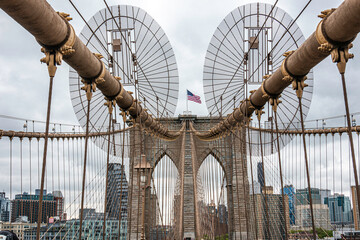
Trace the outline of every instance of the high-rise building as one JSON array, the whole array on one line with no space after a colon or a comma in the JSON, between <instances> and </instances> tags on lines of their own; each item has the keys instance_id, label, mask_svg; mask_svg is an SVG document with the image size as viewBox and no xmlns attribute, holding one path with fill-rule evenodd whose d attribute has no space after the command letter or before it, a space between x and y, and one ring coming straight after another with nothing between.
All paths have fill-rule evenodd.
<instances>
[{"instance_id":1,"label":"high-rise building","mask_svg":"<svg viewBox=\"0 0 360 240\"><path fill-rule=\"evenodd\" d=\"M251 197L250 203L253 204L255 201L256 221L256 226L255 226L258 230L258 239L285 239L285 223L288 231L290 230L289 217L289 208L288 204L285 204L285 209L283 208L282 195L280 194L267 194L267 202L268 216L268 220L267 220L264 195L262 194L257 194L249 196ZM285 195L285 203L288 202L288 197L289 196ZM285 218L284 215L284 210L285 212ZM251 208L253 209L252 205Z\"/></svg>"},{"instance_id":2,"label":"high-rise building","mask_svg":"<svg viewBox=\"0 0 360 240\"><path fill-rule=\"evenodd\" d=\"M296 192L296 205L308 205L310 201L308 190L308 188L304 188L306 189L297 189ZM312 204L323 204L321 201L320 189L318 188L311 188Z\"/></svg>"},{"instance_id":3,"label":"high-rise building","mask_svg":"<svg viewBox=\"0 0 360 240\"><path fill-rule=\"evenodd\" d=\"M289 207L289 215L290 223L291 225L295 225L295 187L294 189L293 185L286 185L283 190L285 195L289 196L288 197Z\"/></svg>"},{"instance_id":4,"label":"high-rise building","mask_svg":"<svg viewBox=\"0 0 360 240\"><path fill-rule=\"evenodd\" d=\"M353 221L351 207L351 205L349 197L345 196L342 194L334 194L334 195L327 197L325 197L324 204L327 204L328 208L329 208L331 224L341 225L339 226L351 224Z\"/></svg>"},{"instance_id":5,"label":"high-rise building","mask_svg":"<svg viewBox=\"0 0 360 240\"><path fill-rule=\"evenodd\" d=\"M72 219L65 221L58 221L52 224L48 224L41 227L40 230L41 239L64 239L68 240L73 239L79 239L79 231L80 219ZM82 223L82 239L102 239L103 235L103 219L84 219ZM105 229L105 238L110 240L115 239L125 240L126 236L121 235L118 239L119 228L118 230L119 224L118 220L106 220ZM37 227L32 227L25 230L24 229L23 240L31 240L35 239L36 235ZM119 232L126 232L123 228Z\"/></svg>"},{"instance_id":6,"label":"high-rise building","mask_svg":"<svg viewBox=\"0 0 360 240\"><path fill-rule=\"evenodd\" d=\"M108 183L106 196L107 200L106 207L107 218L110 220L118 220L121 213L121 226L120 224L121 232L121 237L126 237L127 221L127 217L128 211L127 213L128 199L128 183L126 177L124 166L119 163L109 163L108 176ZM121 210L120 207L120 202L121 204Z\"/></svg>"},{"instance_id":7,"label":"high-rise building","mask_svg":"<svg viewBox=\"0 0 360 240\"><path fill-rule=\"evenodd\" d=\"M314 216L315 226L323 228L329 230L331 229L331 223L330 219L329 208L327 204L324 204L324 200L327 195L329 195L330 191L331 190L315 188L310 188L311 195L312 199L313 212ZM300 227L305 228L311 228L312 224L310 209L310 200L308 188L302 189L297 189L295 194L296 198L295 199L296 213L295 224Z\"/></svg>"},{"instance_id":8,"label":"high-rise building","mask_svg":"<svg viewBox=\"0 0 360 240\"><path fill-rule=\"evenodd\" d=\"M121 202L121 219L125 221L127 220L127 215L128 193L128 184L124 168L120 163L109 163L108 176L107 199L107 205L106 207L107 217L113 219L119 219L120 207L120 200Z\"/></svg>"},{"instance_id":9,"label":"high-rise building","mask_svg":"<svg viewBox=\"0 0 360 240\"><path fill-rule=\"evenodd\" d=\"M325 204L325 198L331 196L331 190L325 189L319 189L320 199L321 204Z\"/></svg>"},{"instance_id":10,"label":"high-rise building","mask_svg":"<svg viewBox=\"0 0 360 240\"><path fill-rule=\"evenodd\" d=\"M253 194L253 190L254 190L254 194L260 194L261 192L261 187L259 182L255 181L254 180L253 185L251 184L249 184L249 194L251 195Z\"/></svg>"},{"instance_id":11,"label":"high-rise building","mask_svg":"<svg viewBox=\"0 0 360 240\"><path fill-rule=\"evenodd\" d=\"M313 210L315 226L317 228L322 228L326 230L332 230L331 225L329 213L329 209L327 205L317 203L312 205L313 206ZM310 229L312 226L311 212L310 208L310 204L304 204L300 205L296 205L296 225L299 227L303 229Z\"/></svg>"},{"instance_id":12,"label":"high-rise building","mask_svg":"<svg viewBox=\"0 0 360 240\"><path fill-rule=\"evenodd\" d=\"M0 221L4 222L8 222L10 221L11 211L11 201L5 196L5 192L0 192Z\"/></svg>"},{"instance_id":13,"label":"high-rise building","mask_svg":"<svg viewBox=\"0 0 360 240\"><path fill-rule=\"evenodd\" d=\"M18 217L23 216L27 216L30 223L37 222L38 218L39 203L40 195L38 190L35 195L26 193L20 194L15 195L15 199L11 201L12 208L11 213L11 222L14 222ZM58 217L60 218L63 214L63 201L62 195L59 190L56 194L56 198L52 193L47 194L45 190L44 192L42 206L42 212L41 223L47 223L50 217ZM58 206L58 204L62 205L62 206Z\"/></svg>"},{"instance_id":14,"label":"high-rise building","mask_svg":"<svg viewBox=\"0 0 360 240\"><path fill-rule=\"evenodd\" d=\"M104 218L104 213L102 212L96 212L96 209L92 208L84 208L83 211L83 219L86 220L103 220ZM81 213L81 209L79 209L79 217Z\"/></svg>"},{"instance_id":15,"label":"high-rise building","mask_svg":"<svg viewBox=\"0 0 360 240\"><path fill-rule=\"evenodd\" d=\"M262 162L258 162L257 166L257 170L258 182L260 185L260 189L262 193L262 190L265 185L265 183L263 173L263 166Z\"/></svg>"},{"instance_id":16,"label":"high-rise building","mask_svg":"<svg viewBox=\"0 0 360 240\"><path fill-rule=\"evenodd\" d=\"M223 223L228 224L228 211L226 205L222 204L219 204L218 209L218 215L220 223Z\"/></svg>"},{"instance_id":17,"label":"high-rise building","mask_svg":"<svg viewBox=\"0 0 360 240\"><path fill-rule=\"evenodd\" d=\"M56 201L56 217L57 215L60 219L61 220L66 220L66 218L64 214L64 198L61 191L53 191L54 200Z\"/></svg>"}]
</instances>

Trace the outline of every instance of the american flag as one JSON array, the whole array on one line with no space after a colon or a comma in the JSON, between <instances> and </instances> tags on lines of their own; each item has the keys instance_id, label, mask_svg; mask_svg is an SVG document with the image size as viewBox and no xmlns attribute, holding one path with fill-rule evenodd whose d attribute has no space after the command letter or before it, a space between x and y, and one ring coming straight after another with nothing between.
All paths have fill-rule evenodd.
<instances>
[{"instance_id":1,"label":"american flag","mask_svg":"<svg viewBox=\"0 0 360 240\"><path fill-rule=\"evenodd\" d=\"M193 101L197 103L201 104L201 100L199 96L195 95L188 90L187 91L187 99L191 101Z\"/></svg>"}]
</instances>

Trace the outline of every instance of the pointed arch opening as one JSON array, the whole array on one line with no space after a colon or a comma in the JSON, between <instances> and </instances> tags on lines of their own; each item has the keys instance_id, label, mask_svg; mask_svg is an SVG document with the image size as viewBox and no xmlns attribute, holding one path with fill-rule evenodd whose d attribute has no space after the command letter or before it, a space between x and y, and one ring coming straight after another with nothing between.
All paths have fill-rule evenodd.
<instances>
[{"instance_id":1,"label":"pointed arch opening","mask_svg":"<svg viewBox=\"0 0 360 240\"><path fill-rule=\"evenodd\" d=\"M149 209L154 212L152 215L150 231L157 239L166 238L172 239L175 235L176 231L175 227L179 225L178 222L180 212L178 207L180 204L180 181L178 169L171 158L165 153L163 153L155 164L155 167L151 175L151 179L150 204Z\"/></svg>"},{"instance_id":2,"label":"pointed arch opening","mask_svg":"<svg viewBox=\"0 0 360 240\"><path fill-rule=\"evenodd\" d=\"M226 237L228 234L228 214L227 187L226 175L224 169L224 167L218 157L211 151L204 159L201 164L197 173L197 204L200 215L200 223L202 226L202 236L214 238L221 237Z\"/></svg>"}]
</instances>

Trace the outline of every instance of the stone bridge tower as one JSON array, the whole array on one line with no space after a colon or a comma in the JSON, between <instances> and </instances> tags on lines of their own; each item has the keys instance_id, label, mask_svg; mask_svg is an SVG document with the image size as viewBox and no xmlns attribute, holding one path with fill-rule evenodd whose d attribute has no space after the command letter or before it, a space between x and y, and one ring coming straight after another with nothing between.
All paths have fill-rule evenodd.
<instances>
[{"instance_id":1,"label":"stone bridge tower","mask_svg":"<svg viewBox=\"0 0 360 240\"><path fill-rule=\"evenodd\" d=\"M130 139L130 164L129 204L128 215L128 239L140 239L142 234L144 239L149 239L151 229L156 223L156 197L151 194L150 185L152 171L165 154L172 160L178 171L180 180L180 195L178 199L174 230L176 239L201 239L204 232L204 225L200 216L198 203L199 199L198 192L197 176L199 168L207 156L211 155L217 159L225 174L227 185L228 229L230 239L240 238L240 233L245 240L248 233L252 232L246 224L246 219L249 215L249 185L247 173L246 154L241 154L244 150L246 144L242 144L240 131L236 130L231 135L212 141L203 141L196 136L192 130L191 126L199 131L208 129L220 121L219 118L198 117L193 115L181 115L176 118L161 120L164 125L172 130L181 130L181 135L174 141L165 141L145 132L138 126L131 130ZM146 227L142 230L143 222Z\"/></svg>"}]
</instances>

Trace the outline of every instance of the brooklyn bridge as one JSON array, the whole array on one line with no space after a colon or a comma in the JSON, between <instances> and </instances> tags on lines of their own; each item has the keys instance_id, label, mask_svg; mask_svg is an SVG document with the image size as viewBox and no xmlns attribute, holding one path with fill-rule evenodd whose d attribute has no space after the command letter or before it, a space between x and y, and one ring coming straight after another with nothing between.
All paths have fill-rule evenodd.
<instances>
[{"instance_id":1,"label":"brooklyn bridge","mask_svg":"<svg viewBox=\"0 0 360 240\"><path fill-rule=\"evenodd\" d=\"M359 108L359 65L356 54L359 49L357 35L360 30L360 0L314 2L306 0L293 2L276 0L265 3L244 1L230 2L186 1L182 2L134 1L128 5L109 0L97 1L0 0L0 100L0 239L274 239L360 239L359 200L360 143Z\"/></svg>"}]
</instances>

